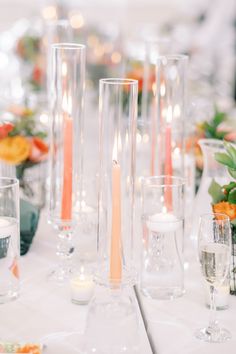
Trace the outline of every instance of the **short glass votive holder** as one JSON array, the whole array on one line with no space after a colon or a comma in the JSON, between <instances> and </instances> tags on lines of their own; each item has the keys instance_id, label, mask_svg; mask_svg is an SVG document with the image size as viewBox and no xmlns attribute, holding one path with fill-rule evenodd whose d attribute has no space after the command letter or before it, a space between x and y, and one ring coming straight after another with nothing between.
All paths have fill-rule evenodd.
<instances>
[{"instance_id":1,"label":"short glass votive holder","mask_svg":"<svg viewBox=\"0 0 236 354\"><path fill-rule=\"evenodd\" d=\"M184 270L183 253L184 231L184 180L179 177L162 176L144 178L142 182L142 227L143 231L142 238L142 254L141 277L141 290L143 294L152 298L163 299L171 299L181 296L184 292Z\"/></svg>"},{"instance_id":2,"label":"short glass votive holder","mask_svg":"<svg viewBox=\"0 0 236 354\"><path fill-rule=\"evenodd\" d=\"M70 289L71 299L72 303L80 305L87 305L90 301L92 298L94 294L95 284L93 280L93 276L91 270L90 270L82 264L76 273L76 270L70 280Z\"/></svg>"}]
</instances>

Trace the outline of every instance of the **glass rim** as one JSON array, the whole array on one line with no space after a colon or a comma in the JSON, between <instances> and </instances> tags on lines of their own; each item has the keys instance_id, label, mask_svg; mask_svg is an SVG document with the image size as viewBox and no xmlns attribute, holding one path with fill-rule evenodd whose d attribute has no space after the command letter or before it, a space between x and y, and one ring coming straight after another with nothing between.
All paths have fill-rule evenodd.
<instances>
[{"instance_id":1,"label":"glass rim","mask_svg":"<svg viewBox=\"0 0 236 354\"><path fill-rule=\"evenodd\" d=\"M107 84L112 85L116 84L121 85L133 85L138 84L138 80L126 78L102 78L98 81L102 84Z\"/></svg>"},{"instance_id":2,"label":"glass rim","mask_svg":"<svg viewBox=\"0 0 236 354\"><path fill-rule=\"evenodd\" d=\"M65 42L60 42L62 43L55 43L51 45L53 50L57 49L58 50L64 49L71 50L85 50L86 46L83 44L72 43L68 42L69 43Z\"/></svg>"},{"instance_id":3,"label":"glass rim","mask_svg":"<svg viewBox=\"0 0 236 354\"><path fill-rule=\"evenodd\" d=\"M203 220L211 220L211 221L219 223L220 220L220 222L229 221L230 223L230 219L228 215L223 213L218 213L219 212L215 213L205 213L200 215L200 221ZM221 219L217 220L218 219L214 220L213 219L214 216L220 216L221 218ZM222 218L223 217L223 220Z\"/></svg>"},{"instance_id":4,"label":"glass rim","mask_svg":"<svg viewBox=\"0 0 236 354\"><path fill-rule=\"evenodd\" d=\"M141 180L142 187L156 187L162 187L171 186L175 187L184 186L185 184L185 178L177 176L159 175L161 176L156 176L142 177ZM160 184L155 183L155 182L163 180L164 182L166 178L170 180L170 183L158 183ZM152 183L147 183L148 181Z\"/></svg>"},{"instance_id":5,"label":"glass rim","mask_svg":"<svg viewBox=\"0 0 236 354\"><path fill-rule=\"evenodd\" d=\"M164 59L171 60L177 60L181 61L179 60L187 61L189 58L189 56L185 54L162 54L157 56L157 62Z\"/></svg>"},{"instance_id":6,"label":"glass rim","mask_svg":"<svg viewBox=\"0 0 236 354\"><path fill-rule=\"evenodd\" d=\"M0 181L1 182L1 181L8 181L8 184L3 185L2 186L0 182L0 185L0 189L3 189L13 187L19 185L19 180L17 178L11 177L0 177Z\"/></svg>"}]
</instances>

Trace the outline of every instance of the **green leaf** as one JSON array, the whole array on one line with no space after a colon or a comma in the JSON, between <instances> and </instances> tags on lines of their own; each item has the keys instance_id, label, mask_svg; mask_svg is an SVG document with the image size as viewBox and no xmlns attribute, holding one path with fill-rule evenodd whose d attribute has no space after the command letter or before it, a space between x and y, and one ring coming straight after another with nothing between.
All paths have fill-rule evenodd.
<instances>
[{"instance_id":1,"label":"green leaf","mask_svg":"<svg viewBox=\"0 0 236 354\"><path fill-rule=\"evenodd\" d=\"M231 225L232 223L235 227L236 225L236 219L232 219L234 220L231 220Z\"/></svg>"},{"instance_id":2,"label":"green leaf","mask_svg":"<svg viewBox=\"0 0 236 354\"><path fill-rule=\"evenodd\" d=\"M224 142L224 146L228 154L231 158L233 161L235 165L235 170L236 168L236 148L231 144L227 142Z\"/></svg>"},{"instance_id":3,"label":"green leaf","mask_svg":"<svg viewBox=\"0 0 236 354\"><path fill-rule=\"evenodd\" d=\"M228 184L223 186L223 189L227 191L228 192L229 192L234 188L236 188L236 182L231 182Z\"/></svg>"},{"instance_id":4,"label":"green leaf","mask_svg":"<svg viewBox=\"0 0 236 354\"><path fill-rule=\"evenodd\" d=\"M231 204L236 204L236 188L235 188L231 190L228 195L228 202Z\"/></svg>"},{"instance_id":5,"label":"green leaf","mask_svg":"<svg viewBox=\"0 0 236 354\"><path fill-rule=\"evenodd\" d=\"M215 159L220 163L234 169L234 163L230 156L229 156L225 153L215 153Z\"/></svg>"},{"instance_id":6,"label":"green leaf","mask_svg":"<svg viewBox=\"0 0 236 354\"><path fill-rule=\"evenodd\" d=\"M228 168L228 171L231 176L235 179L236 179L236 169L234 169Z\"/></svg>"},{"instance_id":7,"label":"green leaf","mask_svg":"<svg viewBox=\"0 0 236 354\"><path fill-rule=\"evenodd\" d=\"M224 120L225 122L226 116L227 115L223 112L219 112L216 108L215 115L216 116L214 116L212 121L213 125L217 128Z\"/></svg>"},{"instance_id":8,"label":"green leaf","mask_svg":"<svg viewBox=\"0 0 236 354\"><path fill-rule=\"evenodd\" d=\"M213 179L210 186L208 190L208 193L211 195L213 204L215 204L219 202L224 201L227 199L225 194L223 193L222 188L217 182Z\"/></svg>"}]
</instances>

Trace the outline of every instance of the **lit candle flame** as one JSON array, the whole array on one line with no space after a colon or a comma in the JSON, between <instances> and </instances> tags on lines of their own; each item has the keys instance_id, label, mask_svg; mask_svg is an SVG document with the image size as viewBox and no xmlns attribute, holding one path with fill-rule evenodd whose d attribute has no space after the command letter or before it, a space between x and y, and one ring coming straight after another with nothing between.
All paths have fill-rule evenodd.
<instances>
[{"instance_id":1,"label":"lit candle flame","mask_svg":"<svg viewBox=\"0 0 236 354\"><path fill-rule=\"evenodd\" d=\"M64 94L62 101L62 105L63 111L69 114L70 116L72 113L72 99L70 95L67 96L67 94Z\"/></svg>"},{"instance_id":2,"label":"lit candle flame","mask_svg":"<svg viewBox=\"0 0 236 354\"><path fill-rule=\"evenodd\" d=\"M65 77L67 76L67 72L68 72L67 68L67 64L68 63L64 62L62 64L62 76Z\"/></svg>"}]
</instances>

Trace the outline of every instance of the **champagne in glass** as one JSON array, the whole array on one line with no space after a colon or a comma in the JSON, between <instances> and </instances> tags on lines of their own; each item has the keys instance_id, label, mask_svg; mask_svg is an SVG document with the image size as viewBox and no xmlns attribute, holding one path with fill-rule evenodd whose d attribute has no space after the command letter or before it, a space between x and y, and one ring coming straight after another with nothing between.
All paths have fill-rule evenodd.
<instances>
[{"instance_id":1,"label":"champagne in glass","mask_svg":"<svg viewBox=\"0 0 236 354\"><path fill-rule=\"evenodd\" d=\"M199 257L201 265L202 273L205 279L210 286L211 300L211 307L210 305L211 312L209 324L207 327L197 330L196 335L197 338L205 341L218 343L223 342L231 338L230 332L226 329L220 327L215 315L216 311L215 299L215 295L218 287L222 285L228 274L230 265L231 245L231 230L229 217L223 214L214 213L212 214L205 214L200 217L199 236L198 240L199 252Z\"/></svg>"},{"instance_id":2,"label":"champagne in glass","mask_svg":"<svg viewBox=\"0 0 236 354\"><path fill-rule=\"evenodd\" d=\"M202 246L201 251L200 261L202 268L202 272L207 282L215 286L216 287L222 284L222 279L224 280L227 275L228 271L230 257L230 247L224 244L214 243L210 243Z\"/></svg>"}]
</instances>

